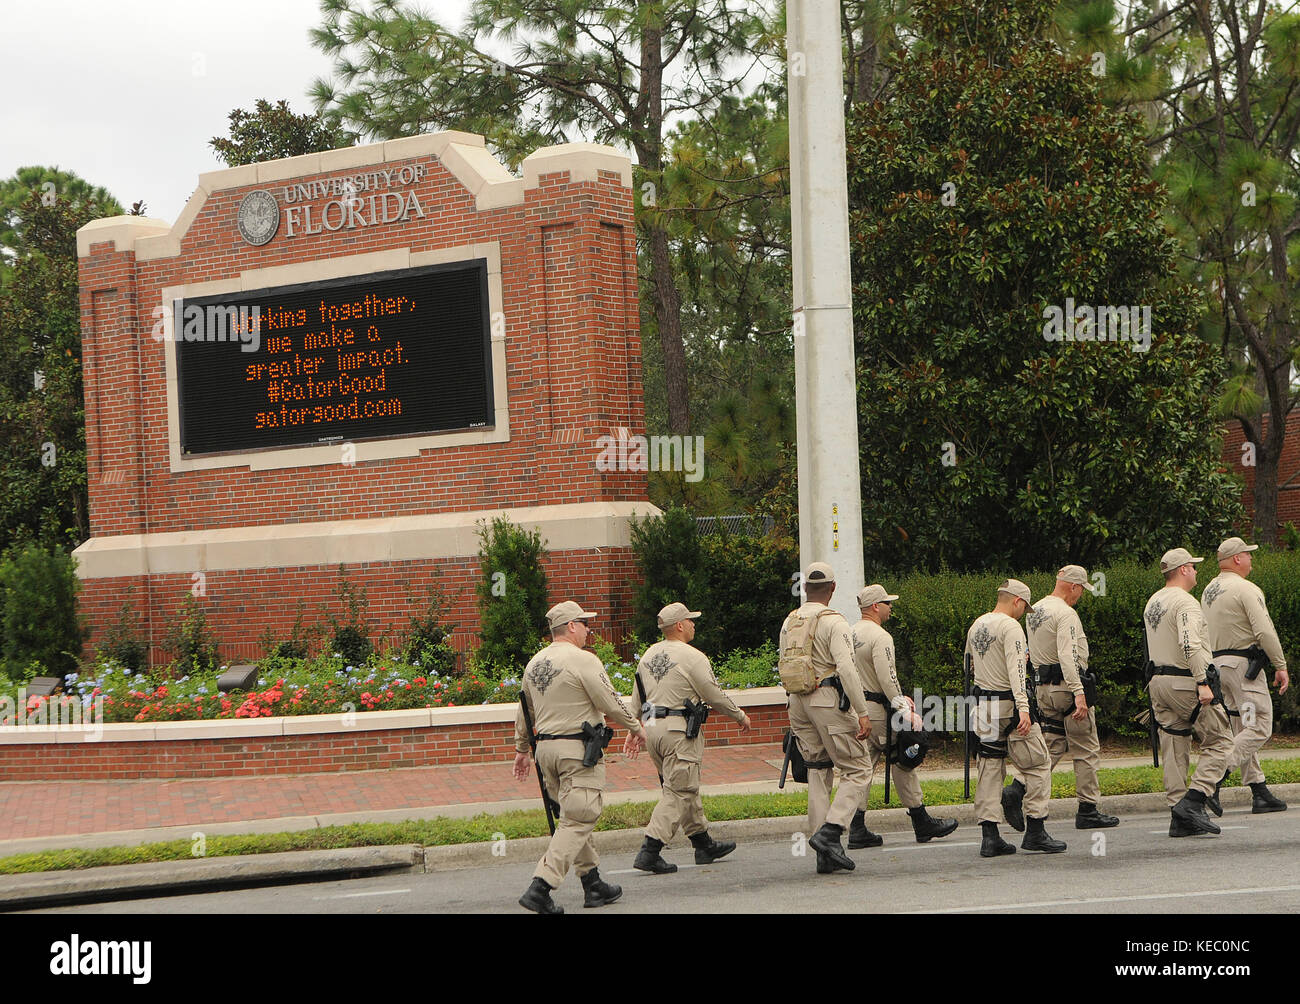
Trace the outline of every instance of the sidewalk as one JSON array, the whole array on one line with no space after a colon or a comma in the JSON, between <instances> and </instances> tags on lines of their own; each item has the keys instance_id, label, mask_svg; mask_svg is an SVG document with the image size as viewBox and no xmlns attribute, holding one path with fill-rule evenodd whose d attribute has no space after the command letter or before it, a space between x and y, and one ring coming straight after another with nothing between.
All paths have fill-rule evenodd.
<instances>
[{"instance_id":1,"label":"sidewalk","mask_svg":"<svg viewBox=\"0 0 1300 1004\"><path fill-rule=\"evenodd\" d=\"M535 776L515 782L508 761L498 763L325 774L218 779L16 782L0 783L0 856L44 849L109 846L193 837L197 831L207 835L279 832L358 822L395 821L442 816L461 817L540 807ZM782 756L779 744L709 748L704 760L705 794L775 792ZM657 797L658 781L647 755L629 763L620 753L607 754L607 802L647 801ZM1149 765L1149 757L1103 758L1102 768ZM917 773L924 780L961 778L962 769L922 770ZM1263 757L1277 759L1300 757L1300 749L1266 749ZM805 787L789 781L786 791L801 792Z\"/></svg>"}]
</instances>

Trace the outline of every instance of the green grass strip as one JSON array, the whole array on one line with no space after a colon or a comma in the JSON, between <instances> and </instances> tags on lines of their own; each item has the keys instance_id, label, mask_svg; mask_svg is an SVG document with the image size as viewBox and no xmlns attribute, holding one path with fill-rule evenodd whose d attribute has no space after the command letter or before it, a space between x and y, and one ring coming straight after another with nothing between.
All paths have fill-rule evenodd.
<instances>
[{"instance_id":1,"label":"green grass strip","mask_svg":"<svg viewBox=\"0 0 1300 1004\"><path fill-rule=\"evenodd\" d=\"M401 844L432 846L545 836L549 832L541 808L462 818L441 817L396 823L359 823L283 833L206 837L206 857ZM0 875L89 868L98 866L191 859L194 855L191 839L131 846L47 851L0 857ZM792 792L712 795L703 798L706 814L713 821L805 815L808 795L802 785ZM1103 796L1163 791L1162 771L1150 766L1102 769L1098 774ZM647 801L606 805L596 828L603 831L645 827L656 802ZM927 780L921 784L926 804L930 807L964 803L962 780ZM1269 784L1300 783L1300 759L1262 761ZM1076 794L1072 771L1053 774L1052 797L1069 798ZM885 808L881 781L873 784L869 808ZM1240 784L1239 772L1228 779L1231 785ZM895 794L889 807L900 805Z\"/></svg>"}]
</instances>

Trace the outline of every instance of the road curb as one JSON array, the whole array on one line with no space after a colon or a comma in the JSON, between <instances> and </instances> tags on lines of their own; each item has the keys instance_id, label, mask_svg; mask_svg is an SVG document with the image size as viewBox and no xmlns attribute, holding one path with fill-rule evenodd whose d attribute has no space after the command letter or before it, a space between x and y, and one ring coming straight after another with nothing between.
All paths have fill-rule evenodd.
<instances>
[{"instance_id":1,"label":"road curb","mask_svg":"<svg viewBox=\"0 0 1300 1004\"><path fill-rule=\"evenodd\" d=\"M283 852L190 860L106 866L85 869L0 876L0 910L15 910L89 902L107 898L200 891L206 889L307 881L335 877L340 879L391 872L424 871L424 848L418 845L387 845L370 847Z\"/></svg>"}]
</instances>

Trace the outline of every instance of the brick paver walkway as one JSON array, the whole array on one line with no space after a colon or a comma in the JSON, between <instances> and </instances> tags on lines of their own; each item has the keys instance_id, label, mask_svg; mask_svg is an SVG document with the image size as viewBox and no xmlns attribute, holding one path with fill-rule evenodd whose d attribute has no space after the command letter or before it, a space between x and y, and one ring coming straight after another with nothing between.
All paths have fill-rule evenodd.
<instances>
[{"instance_id":1,"label":"brick paver walkway","mask_svg":"<svg viewBox=\"0 0 1300 1004\"><path fill-rule=\"evenodd\" d=\"M533 772L525 782L514 781L508 760L500 763L250 778L111 781L0 782L0 840L186 825L526 799L538 796ZM781 756L779 744L709 748L705 755L705 782L710 785L774 780L776 772L768 761ZM645 753L633 763L616 753L606 753L608 792L646 791L650 796L659 788L652 762Z\"/></svg>"}]
</instances>

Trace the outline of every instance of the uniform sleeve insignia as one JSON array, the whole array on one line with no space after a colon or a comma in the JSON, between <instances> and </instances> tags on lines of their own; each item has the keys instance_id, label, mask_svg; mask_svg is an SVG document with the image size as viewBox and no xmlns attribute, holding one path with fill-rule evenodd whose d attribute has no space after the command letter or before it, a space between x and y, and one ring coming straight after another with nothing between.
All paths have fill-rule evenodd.
<instances>
[{"instance_id":1,"label":"uniform sleeve insignia","mask_svg":"<svg viewBox=\"0 0 1300 1004\"><path fill-rule=\"evenodd\" d=\"M675 663L667 653L661 650L654 655L646 664L646 669L654 678L656 682L661 682L665 675L674 667Z\"/></svg>"},{"instance_id":2,"label":"uniform sleeve insignia","mask_svg":"<svg viewBox=\"0 0 1300 1004\"><path fill-rule=\"evenodd\" d=\"M1222 585L1216 580L1207 585L1202 598L1207 607L1211 607L1222 591Z\"/></svg>"},{"instance_id":3,"label":"uniform sleeve insignia","mask_svg":"<svg viewBox=\"0 0 1300 1004\"><path fill-rule=\"evenodd\" d=\"M970 642L972 647L983 657L995 639L986 624L981 624L971 637Z\"/></svg>"},{"instance_id":4,"label":"uniform sleeve insignia","mask_svg":"<svg viewBox=\"0 0 1300 1004\"><path fill-rule=\"evenodd\" d=\"M1159 624L1166 611L1162 602L1156 601L1147 609L1145 618L1148 624L1153 631L1158 629Z\"/></svg>"},{"instance_id":5,"label":"uniform sleeve insignia","mask_svg":"<svg viewBox=\"0 0 1300 1004\"><path fill-rule=\"evenodd\" d=\"M559 674L562 670L552 664L550 660L544 658L535 664L527 673L528 679L539 694L544 694L549 685Z\"/></svg>"}]
</instances>

